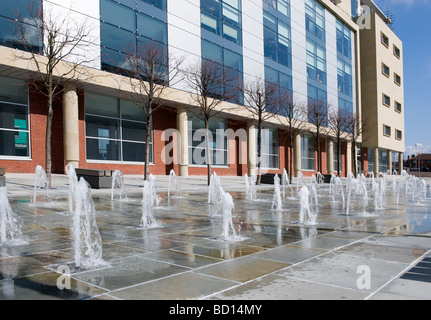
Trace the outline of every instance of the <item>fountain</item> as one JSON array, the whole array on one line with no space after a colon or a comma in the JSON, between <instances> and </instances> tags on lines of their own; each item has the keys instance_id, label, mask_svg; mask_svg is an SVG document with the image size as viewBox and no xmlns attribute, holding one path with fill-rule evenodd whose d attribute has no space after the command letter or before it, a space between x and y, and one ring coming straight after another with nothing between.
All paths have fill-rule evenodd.
<instances>
[{"instance_id":1,"label":"fountain","mask_svg":"<svg viewBox=\"0 0 431 320\"><path fill-rule=\"evenodd\" d=\"M251 188L248 176L246 173L244 176L245 187L246 191L246 200L252 200L252 195Z\"/></svg>"},{"instance_id":2,"label":"fountain","mask_svg":"<svg viewBox=\"0 0 431 320\"><path fill-rule=\"evenodd\" d=\"M149 181L144 181L143 194L142 207L141 228L144 229L148 229L155 228L160 226L158 222L156 220L153 214L153 209L156 203L156 199L155 198Z\"/></svg>"},{"instance_id":3,"label":"fountain","mask_svg":"<svg viewBox=\"0 0 431 320\"><path fill-rule=\"evenodd\" d=\"M375 183L374 192L374 201L375 209L378 210L383 210L383 204L385 189L385 183L383 178L379 178L379 179L378 183Z\"/></svg>"},{"instance_id":4,"label":"fountain","mask_svg":"<svg viewBox=\"0 0 431 320\"><path fill-rule=\"evenodd\" d=\"M222 223L222 227L221 240L225 242L232 241L237 241L238 239L233 224L232 215L232 211L234 208L234 204L233 199L230 193L226 192L221 192L221 200L222 216L223 218ZM230 229L233 232L230 235Z\"/></svg>"},{"instance_id":5,"label":"fountain","mask_svg":"<svg viewBox=\"0 0 431 320\"><path fill-rule=\"evenodd\" d=\"M289 186L291 194L291 196L293 196L293 192L286 169L284 167L283 171L282 180L282 186L283 186L282 190L283 194L283 198L287 197L286 196L286 186Z\"/></svg>"},{"instance_id":6,"label":"fountain","mask_svg":"<svg viewBox=\"0 0 431 320\"><path fill-rule=\"evenodd\" d=\"M65 169L68 177L69 183L68 195L69 205L69 213L73 212L74 198L76 185L78 182L77 175L74 167L70 164L68 164Z\"/></svg>"},{"instance_id":7,"label":"fountain","mask_svg":"<svg viewBox=\"0 0 431 320\"><path fill-rule=\"evenodd\" d=\"M332 201L335 201L335 197L338 193L341 196L343 204L345 203L344 193L342 184L341 179L333 174L332 173L330 183L330 187L329 191L331 196L332 196Z\"/></svg>"},{"instance_id":8,"label":"fountain","mask_svg":"<svg viewBox=\"0 0 431 320\"><path fill-rule=\"evenodd\" d=\"M300 202L300 215L299 220L300 224L314 225L318 224L316 222L317 215L311 210L310 203L310 196L309 189L307 186L303 186L299 192L298 194Z\"/></svg>"},{"instance_id":9,"label":"fountain","mask_svg":"<svg viewBox=\"0 0 431 320\"><path fill-rule=\"evenodd\" d=\"M155 183L156 177L152 174L150 174L149 177L149 182L152 195L153 199L154 199L154 203L156 207L159 206L161 199L157 194L155 187Z\"/></svg>"},{"instance_id":10,"label":"fountain","mask_svg":"<svg viewBox=\"0 0 431 320\"><path fill-rule=\"evenodd\" d=\"M112 176L111 198L111 200L114 200L114 191L117 187L119 190L119 199L121 202L122 198L122 194L124 190L124 181L123 172L119 170L115 170Z\"/></svg>"},{"instance_id":11,"label":"fountain","mask_svg":"<svg viewBox=\"0 0 431 320\"><path fill-rule=\"evenodd\" d=\"M36 203L36 199L37 189L42 189L47 190L47 183L48 185L47 177L46 173L42 166L38 165L37 165L35 170L36 176L35 175L34 194L33 201L34 205Z\"/></svg>"},{"instance_id":12,"label":"fountain","mask_svg":"<svg viewBox=\"0 0 431 320\"><path fill-rule=\"evenodd\" d=\"M177 197L181 197L181 191L178 184L177 179L177 177L174 170L172 169L170 172L169 176L168 185L168 199L170 198L171 190L171 183L173 184L175 189L177 193Z\"/></svg>"},{"instance_id":13,"label":"fountain","mask_svg":"<svg viewBox=\"0 0 431 320\"><path fill-rule=\"evenodd\" d=\"M91 190L84 178L81 178L74 188L75 194L75 211L73 217L74 254L75 260L75 265L77 268L92 269L107 266L107 263L102 260L102 241L96 221L96 214L94 202L91 196Z\"/></svg>"},{"instance_id":14,"label":"fountain","mask_svg":"<svg viewBox=\"0 0 431 320\"><path fill-rule=\"evenodd\" d=\"M221 183L220 179L215 172L211 175L210 180L210 185L208 191L208 203L213 204L212 208L212 212L209 214L211 218L212 217L222 214L222 199L224 191Z\"/></svg>"},{"instance_id":15,"label":"fountain","mask_svg":"<svg viewBox=\"0 0 431 320\"><path fill-rule=\"evenodd\" d=\"M304 180L304 178L302 172L298 172L297 183L297 191L299 191L299 187L302 186L304 186L305 185Z\"/></svg>"},{"instance_id":16,"label":"fountain","mask_svg":"<svg viewBox=\"0 0 431 320\"><path fill-rule=\"evenodd\" d=\"M7 197L7 187L0 187L0 247L5 246L14 246L18 245L27 244L22 238L21 225L21 221L17 215L13 211L10 205L9 201Z\"/></svg>"},{"instance_id":17,"label":"fountain","mask_svg":"<svg viewBox=\"0 0 431 320\"><path fill-rule=\"evenodd\" d=\"M282 209L282 203L281 196L280 183L280 179L277 174L274 177L274 192L272 204L271 210L281 211Z\"/></svg>"}]
</instances>

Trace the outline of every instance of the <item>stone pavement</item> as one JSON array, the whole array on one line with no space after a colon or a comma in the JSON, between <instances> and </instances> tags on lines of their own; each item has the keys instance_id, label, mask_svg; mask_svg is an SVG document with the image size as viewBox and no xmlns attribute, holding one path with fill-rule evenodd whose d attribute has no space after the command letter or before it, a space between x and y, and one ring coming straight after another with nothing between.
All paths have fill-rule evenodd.
<instances>
[{"instance_id":1,"label":"stone pavement","mask_svg":"<svg viewBox=\"0 0 431 320\"><path fill-rule=\"evenodd\" d=\"M73 242L71 232L71 216L68 210L68 181L65 175L53 175L53 190L47 193L43 190L37 192L37 203L33 205L34 175L7 174L8 198L15 213L20 217L25 244L12 247L0 247L0 299L8 300L77 299L173 300L178 299L228 300L350 299L354 300L401 299L431 299L431 199L416 203L402 197L397 205L389 177L383 210L375 210L371 199L366 208L359 199L352 202L349 216L345 214L345 206L341 200L332 201L327 184L318 186L319 199L317 225L299 225L299 204L296 186L286 190L282 211L272 211L273 185L258 186L258 200L245 200L243 177L221 177L224 189L232 194L235 204L233 223L242 240L235 242L224 242L219 239L222 227L221 217L208 217L212 207L207 200L206 177L179 178L181 197L172 192L172 198L167 197L168 177L156 176L156 190L162 200L154 215L161 226L153 229L141 230L140 225L143 176L125 176L127 198L120 201L116 192L115 200L111 202L111 190L91 190L96 205L97 222L103 242L103 258L108 265L95 270L72 270L70 277L60 274L61 267L70 266L73 261ZM69 281L70 287L62 288Z\"/></svg>"}]
</instances>

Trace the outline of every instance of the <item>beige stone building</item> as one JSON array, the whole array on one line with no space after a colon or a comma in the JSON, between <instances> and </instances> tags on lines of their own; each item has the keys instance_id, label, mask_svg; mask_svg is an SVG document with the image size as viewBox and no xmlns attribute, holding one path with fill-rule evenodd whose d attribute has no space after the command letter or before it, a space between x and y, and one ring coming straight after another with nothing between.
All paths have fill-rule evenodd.
<instances>
[{"instance_id":1,"label":"beige stone building","mask_svg":"<svg viewBox=\"0 0 431 320\"><path fill-rule=\"evenodd\" d=\"M369 17L360 32L361 74L362 100L362 110L363 120L366 125L366 129L363 136L363 155L368 163L369 171L380 172L392 171L392 157L394 153L398 153L398 158L402 159L405 148L404 113L404 86L403 63L403 44L390 27L391 20L370 0L361 0L361 3L369 8L370 12L365 12L365 16ZM402 165L402 161L398 162Z\"/></svg>"}]
</instances>

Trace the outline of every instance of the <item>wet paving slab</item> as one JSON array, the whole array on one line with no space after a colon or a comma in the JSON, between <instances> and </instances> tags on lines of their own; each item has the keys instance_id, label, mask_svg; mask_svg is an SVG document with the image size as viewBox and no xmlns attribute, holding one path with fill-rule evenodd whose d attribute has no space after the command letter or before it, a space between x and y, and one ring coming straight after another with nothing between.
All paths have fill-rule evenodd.
<instances>
[{"instance_id":1,"label":"wet paving slab","mask_svg":"<svg viewBox=\"0 0 431 320\"><path fill-rule=\"evenodd\" d=\"M23 244L0 247L0 300L42 299L127 299L157 300L186 299L376 299L387 297L426 298L427 283L416 281L420 294L413 290L411 280L402 278L431 248L431 199L416 204L404 198L397 204L390 189L385 197L385 210L376 210L371 200L366 208L357 200L351 204L350 214L346 215L346 204L339 199L333 200L329 195L327 186L320 186L317 225L299 224L300 206L296 189L283 200L283 209L279 211L272 210L273 186L260 187L257 201L246 200L241 179L226 179L226 186L230 188L235 204L233 215L234 228L239 237L229 242L221 241L222 221L221 216L212 216L212 205L208 203L208 194L203 178L193 178L188 185L189 190L168 200L166 192L166 179L161 178L164 184L158 187L161 202L153 213L158 222L157 227L144 230L139 226L142 213L142 182L130 178L127 188L127 198L112 201L110 191L93 190L97 223L102 240L104 267L86 270L74 267L74 253L72 229L72 213L68 211L67 184L57 186L51 194L38 192L37 203L33 204L32 188L11 190L9 202L22 223ZM361 289L358 283L363 265L370 269L370 287ZM58 280L69 281L69 287L60 289ZM64 275L65 266L70 272Z\"/></svg>"}]
</instances>

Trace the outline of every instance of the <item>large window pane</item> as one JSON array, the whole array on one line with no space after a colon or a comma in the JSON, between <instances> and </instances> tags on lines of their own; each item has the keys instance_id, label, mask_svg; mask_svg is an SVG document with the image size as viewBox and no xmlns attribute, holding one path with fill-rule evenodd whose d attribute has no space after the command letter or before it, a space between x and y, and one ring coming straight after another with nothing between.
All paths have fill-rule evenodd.
<instances>
[{"instance_id":1,"label":"large window pane","mask_svg":"<svg viewBox=\"0 0 431 320\"><path fill-rule=\"evenodd\" d=\"M112 49L120 51L126 53L133 53L136 47L136 35L129 31L123 30L105 23L101 23L102 46Z\"/></svg>"},{"instance_id":2,"label":"large window pane","mask_svg":"<svg viewBox=\"0 0 431 320\"><path fill-rule=\"evenodd\" d=\"M88 114L105 116L114 117L119 117L118 100L115 98L101 95L91 94L86 94L85 103L85 112Z\"/></svg>"},{"instance_id":3,"label":"large window pane","mask_svg":"<svg viewBox=\"0 0 431 320\"><path fill-rule=\"evenodd\" d=\"M87 159L90 160L99 160L112 161L116 161L120 160L120 153L119 142L115 140L96 139L88 138L86 139Z\"/></svg>"},{"instance_id":4,"label":"large window pane","mask_svg":"<svg viewBox=\"0 0 431 320\"><path fill-rule=\"evenodd\" d=\"M126 121L122 121L122 139L124 140L128 140L145 142L146 140L146 125L145 123L137 122Z\"/></svg>"},{"instance_id":5,"label":"large window pane","mask_svg":"<svg viewBox=\"0 0 431 320\"><path fill-rule=\"evenodd\" d=\"M0 156L26 157L30 156L29 155L29 135L27 132L13 131L4 131L0 129Z\"/></svg>"},{"instance_id":6,"label":"large window pane","mask_svg":"<svg viewBox=\"0 0 431 320\"><path fill-rule=\"evenodd\" d=\"M103 0L100 7L101 15L101 20L122 28L126 29L130 31L134 32L136 28L135 23L135 16L134 18L135 13L133 9L128 8L122 5L116 3L110 0Z\"/></svg>"},{"instance_id":7,"label":"large window pane","mask_svg":"<svg viewBox=\"0 0 431 320\"><path fill-rule=\"evenodd\" d=\"M94 137L114 139L119 139L119 124L120 126L119 120L115 119L99 117L94 116L86 115L86 135L89 137Z\"/></svg>"},{"instance_id":8,"label":"large window pane","mask_svg":"<svg viewBox=\"0 0 431 320\"><path fill-rule=\"evenodd\" d=\"M145 150L146 144L142 143L123 142L122 144L123 158L124 161L137 162L145 162ZM152 149L150 146L150 162L152 162Z\"/></svg>"},{"instance_id":9,"label":"large window pane","mask_svg":"<svg viewBox=\"0 0 431 320\"><path fill-rule=\"evenodd\" d=\"M163 43L167 43L167 25L163 22L143 14L138 14L137 19L137 27L138 33L146 37Z\"/></svg>"},{"instance_id":10,"label":"large window pane","mask_svg":"<svg viewBox=\"0 0 431 320\"><path fill-rule=\"evenodd\" d=\"M27 106L9 104L1 103L0 101L0 128L9 129L28 130L27 123Z\"/></svg>"}]
</instances>

